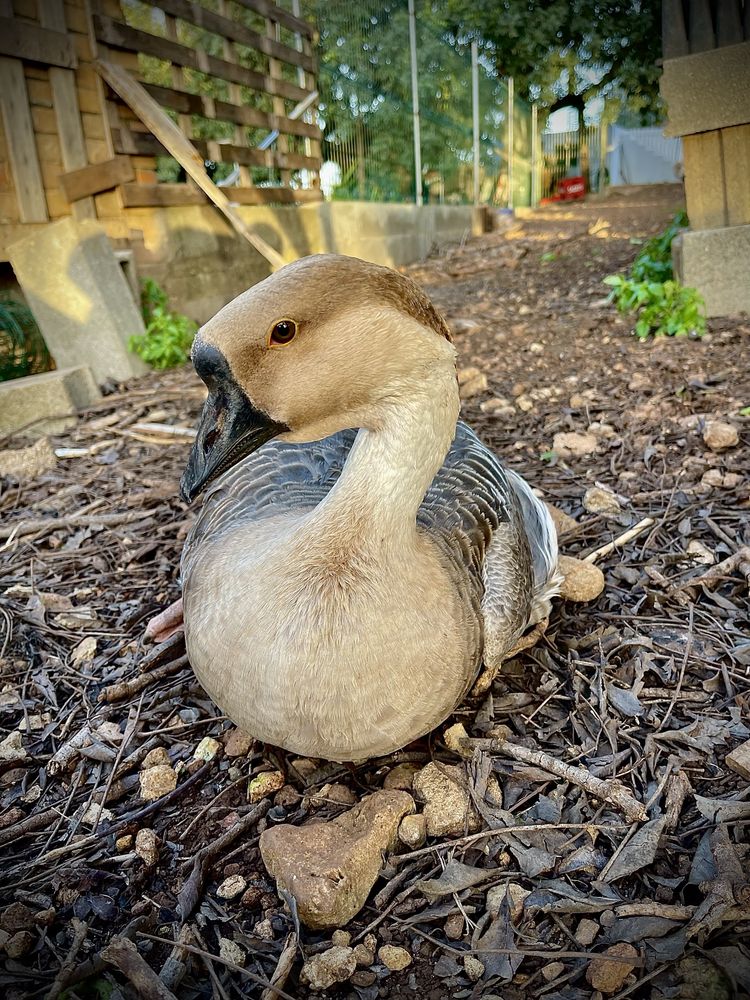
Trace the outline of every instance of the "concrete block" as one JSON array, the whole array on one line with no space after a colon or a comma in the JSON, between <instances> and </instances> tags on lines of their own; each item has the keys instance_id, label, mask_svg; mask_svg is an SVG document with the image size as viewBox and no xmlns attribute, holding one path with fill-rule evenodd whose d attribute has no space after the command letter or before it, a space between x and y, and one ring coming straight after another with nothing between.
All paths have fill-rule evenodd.
<instances>
[{"instance_id":1,"label":"concrete block","mask_svg":"<svg viewBox=\"0 0 750 1000\"><path fill-rule=\"evenodd\" d=\"M665 60L660 85L661 95L667 105L668 123L664 131L667 136L681 136L750 123L750 40L737 44L672 59Z\"/></svg>"},{"instance_id":2,"label":"concrete block","mask_svg":"<svg viewBox=\"0 0 750 1000\"><path fill-rule=\"evenodd\" d=\"M57 364L63 368L88 365L99 384L109 378L123 380L146 371L146 365L126 347L131 335L143 332L143 322L136 301L103 229L94 221L77 222L71 218L66 218L28 235L13 244L9 250L10 261L49 349Z\"/></svg>"},{"instance_id":3,"label":"concrete block","mask_svg":"<svg viewBox=\"0 0 750 1000\"><path fill-rule=\"evenodd\" d=\"M743 311L750 312L750 224L725 228L684 232L673 249L676 274L683 284L697 288L705 298L707 315L714 316L735 314Z\"/></svg>"},{"instance_id":4,"label":"concrete block","mask_svg":"<svg viewBox=\"0 0 750 1000\"><path fill-rule=\"evenodd\" d=\"M75 412L96 402L101 396L90 369L84 365L16 379L0 383L0 434L5 435L33 423L24 433L33 436L62 433L76 422Z\"/></svg>"}]
</instances>

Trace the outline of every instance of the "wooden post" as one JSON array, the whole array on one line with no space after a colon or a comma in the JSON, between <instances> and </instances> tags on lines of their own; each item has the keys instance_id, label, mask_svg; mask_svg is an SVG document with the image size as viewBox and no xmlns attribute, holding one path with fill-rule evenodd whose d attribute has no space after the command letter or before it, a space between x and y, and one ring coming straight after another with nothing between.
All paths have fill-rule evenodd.
<instances>
[{"instance_id":1,"label":"wooden post","mask_svg":"<svg viewBox=\"0 0 750 1000\"><path fill-rule=\"evenodd\" d=\"M240 84L229 82L228 86L230 102L239 105L243 104ZM223 37L223 55L226 60L232 62L237 62L235 44ZM242 125L235 125L234 132L234 144L244 147L248 146L246 131ZM239 177L241 186L249 187L253 184L251 171L248 166L239 165ZM226 0L218 0L218 14L227 16Z\"/></svg>"},{"instance_id":2,"label":"wooden post","mask_svg":"<svg viewBox=\"0 0 750 1000\"><path fill-rule=\"evenodd\" d=\"M266 18L266 34L269 39L280 41L280 25L270 18ZM269 56L269 74L272 79L282 79L281 65L277 59ZM286 109L283 97L273 96L272 101L273 110L276 115L286 116ZM288 137L280 133L275 143L280 153L287 153L289 149ZM290 186L291 176L291 170L280 170L281 183L286 186Z\"/></svg>"}]
</instances>

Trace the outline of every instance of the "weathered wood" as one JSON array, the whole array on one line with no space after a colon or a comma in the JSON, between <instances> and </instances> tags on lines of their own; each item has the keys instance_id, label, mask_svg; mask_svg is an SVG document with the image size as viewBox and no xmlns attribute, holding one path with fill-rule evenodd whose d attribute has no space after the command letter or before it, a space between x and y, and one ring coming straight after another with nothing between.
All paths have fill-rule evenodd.
<instances>
[{"instance_id":1,"label":"weathered wood","mask_svg":"<svg viewBox=\"0 0 750 1000\"><path fill-rule=\"evenodd\" d=\"M264 54L295 66L300 66L307 70L312 70L312 59L303 53L274 39L267 38L239 22L203 7L189 0L153 0L153 5L171 15L224 38L237 42Z\"/></svg>"},{"instance_id":2,"label":"weathered wood","mask_svg":"<svg viewBox=\"0 0 750 1000\"><path fill-rule=\"evenodd\" d=\"M234 162L248 165L266 167L283 171L289 171L301 169L317 170L321 165L320 160L300 154L288 153L272 149L264 150L238 146L222 143L220 147L221 158L222 162Z\"/></svg>"},{"instance_id":3,"label":"weathered wood","mask_svg":"<svg viewBox=\"0 0 750 1000\"><path fill-rule=\"evenodd\" d=\"M24 223L45 222L49 220L42 178L35 141L33 125L22 64L20 60L0 57L0 104L19 213L20 221Z\"/></svg>"},{"instance_id":4,"label":"weathered wood","mask_svg":"<svg viewBox=\"0 0 750 1000\"><path fill-rule=\"evenodd\" d=\"M236 104L213 99L215 118L243 126L266 128L270 131L275 129L285 134L320 140L321 132L318 126L301 120L278 115L245 105ZM175 88L169 88L143 82L144 87L159 104L186 116L192 114L207 117L206 97Z\"/></svg>"},{"instance_id":5,"label":"weathered wood","mask_svg":"<svg viewBox=\"0 0 750 1000\"><path fill-rule=\"evenodd\" d=\"M37 25L11 18L0 17L0 55L5 55L24 60L60 67L76 68L77 60L73 46L68 36L62 32L46 29Z\"/></svg>"},{"instance_id":6,"label":"weathered wood","mask_svg":"<svg viewBox=\"0 0 750 1000\"><path fill-rule=\"evenodd\" d=\"M727 225L728 216L724 183L723 158L720 134L717 130L683 137L683 149L685 172L685 189L688 215L692 229L697 230L718 228Z\"/></svg>"},{"instance_id":7,"label":"weathered wood","mask_svg":"<svg viewBox=\"0 0 750 1000\"><path fill-rule=\"evenodd\" d=\"M89 165L80 169L63 174L60 179L64 191L68 201L72 203L81 199L106 191L133 180L135 172L129 157L125 156L117 156L105 162Z\"/></svg>"},{"instance_id":8,"label":"weathered wood","mask_svg":"<svg viewBox=\"0 0 750 1000\"><path fill-rule=\"evenodd\" d=\"M722 130L721 135L728 221L728 225L743 225L750 224L750 123Z\"/></svg>"},{"instance_id":9,"label":"weathered wood","mask_svg":"<svg viewBox=\"0 0 750 1000\"><path fill-rule=\"evenodd\" d=\"M672 59L689 54L689 45L684 17L684 13L682 0L662 0L662 49L664 59Z\"/></svg>"},{"instance_id":10,"label":"weathered wood","mask_svg":"<svg viewBox=\"0 0 750 1000\"><path fill-rule=\"evenodd\" d=\"M180 205L206 204L208 199L202 191L192 185L184 184L163 184L151 185L125 184L120 188L124 206L129 208L142 207L164 207ZM225 189L231 202L246 205L289 204L317 202L322 199L321 191L314 189L306 190L281 187L262 188L252 187L234 187Z\"/></svg>"},{"instance_id":11,"label":"weathered wood","mask_svg":"<svg viewBox=\"0 0 750 1000\"><path fill-rule=\"evenodd\" d=\"M266 33L269 39L274 39L280 37L280 26L275 20L268 18L266 22ZM277 59L269 58L269 72L272 78L278 81L282 76L282 67ZM276 140L276 148L281 157L286 157L289 149L289 143L286 136L279 134ZM275 96L272 100L273 111L277 115L284 115L286 110L283 99ZM291 171L287 168L283 168L280 177L282 184L289 185L291 181Z\"/></svg>"},{"instance_id":12,"label":"weathered wood","mask_svg":"<svg viewBox=\"0 0 750 1000\"><path fill-rule=\"evenodd\" d=\"M263 92L297 101L303 100L308 92L284 80L274 80L269 76L226 61L172 41L129 26L100 15L94 15L94 21L97 37L107 45L149 55L209 74L213 76Z\"/></svg>"},{"instance_id":13,"label":"weathered wood","mask_svg":"<svg viewBox=\"0 0 750 1000\"><path fill-rule=\"evenodd\" d=\"M315 37L315 30L312 24L300 18L279 7L271 0L235 0L242 6L266 18L273 18L279 23L293 32L301 34L309 38Z\"/></svg>"},{"instance_id":14,"label":"weathered wood","mask_svg":"<svg viewBox=\"0 0 750 1000\"><path fill-rule=\"evenodd\" d=\"M85 167L89 163L79 108L75 77L73 70L50 66L49 77L64 168L67 172ZM44 0L39 9L41 26L64 34L67 30L63 0ZM77 219L96 218L96 209L92 198L83 198L72 207L73 214Z\"/></svg>"},{"instance_id":15,"label":"weathered wood","mask_svg":"<svg viewBox=\"0 0 750 1000\"><path fill-rule=\"evenodd\" d=\"M715 48L716 43L711 12L711 6L709 0L689 0L689 41L691 54L701 52Z\"/></svg>"},{"instance_id":16,"label":"weathered wood","mask_svg":"<svg viewBox=\"0 0 750 1000\"><path fill-rule=\"evenodd\" d=\"M150 133L120 128L112 128L112 135L115 154L146 157L151 157L165 155L170 155L168 151L158 138ZM204 160L208 157L208 144L205 140L190 139L191 144L201 155Z\"/></svg>"},{"instance_id":17,"label":"weathered wood","mask_svg":"<svg viewBox=\"0 0 750 1000\"><path fill-rule=\"evenodd\" d=\"M660 85L661 93L668 109L668 123L665 129L665 135L679 136L750 123L750 41L677 58L665 60Z\"/></svg>"},{"instance_id":18,"label":"weathered wood","mask_svg":"<svg viewBox=\"0 0 750 1000\"><path fill-rule=\"evenodd\" d=\"M225 193L212 182L205 171L203 159L192 144L140 84L123 68L107 61L97 59L95 67L109 85L132 109L228 220L237 233L249 242L275 269L284 265L284 258L268 243L250 230L230 203Z\"/></svg>"},{"instance_id":19,"label":"weathered wood","mask_svg":"<svg viewBox=\"0 0 750 1000\"><path fill-rule=\"evenodd\" d=\"M737 44L743 41L741 0L719 0L716 6L716 39L718 47Z\"/></svg>"}]
</instances>

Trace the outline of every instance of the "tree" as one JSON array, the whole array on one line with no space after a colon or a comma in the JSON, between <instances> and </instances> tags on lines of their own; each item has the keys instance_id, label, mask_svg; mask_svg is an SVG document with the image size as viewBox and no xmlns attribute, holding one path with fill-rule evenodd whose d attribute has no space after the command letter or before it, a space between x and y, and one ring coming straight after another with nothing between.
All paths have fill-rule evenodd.
<instances>
[{"instance_id":1,"label":"tree","mask_svg":"<svg viewBox=\"0 0 750 1000\"><path fill-rule=\"evenodd\" d=\"M636 115L642 125L657 122L663 117L658 88L660 72L657 62L661 55L660 3L656 0L617 0L613 2L586 0L474 0L470 6L462 0L449 0L448 11L458 38L476 40L501 76L513 76L517 91L528 100L535 100L552 111L566 106L576 109L582 126L585 106L596 97L604 98L609 121L625 110Z\"/></svg>"}]
</instances>

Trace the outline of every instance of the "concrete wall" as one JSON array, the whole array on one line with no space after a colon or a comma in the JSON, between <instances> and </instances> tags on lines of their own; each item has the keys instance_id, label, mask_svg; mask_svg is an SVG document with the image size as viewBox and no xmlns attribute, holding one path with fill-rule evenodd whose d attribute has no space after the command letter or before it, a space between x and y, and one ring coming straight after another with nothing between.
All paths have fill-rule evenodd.
<instances>
[{"instance_id":1,"label":"concrete wall","mask_svg":"<svg viewBox=\"0 0 750 1000\"><path fill-rule=\"evenodd\" d=\"M435 244L459 241L471 232L480 232L480 221L470 206L423 206L361 202L332 202L299 206L247 206L239 209L245 221L289 261L311 254L329 252L348 254L393 267L421 260ZM269 273L267 261L236 235L213 205L194 205L164 208L127 209L125 215L139 275L153 277L165 288L174 307L203 323L224 304Z\"/></svg>"}]
</instances>

